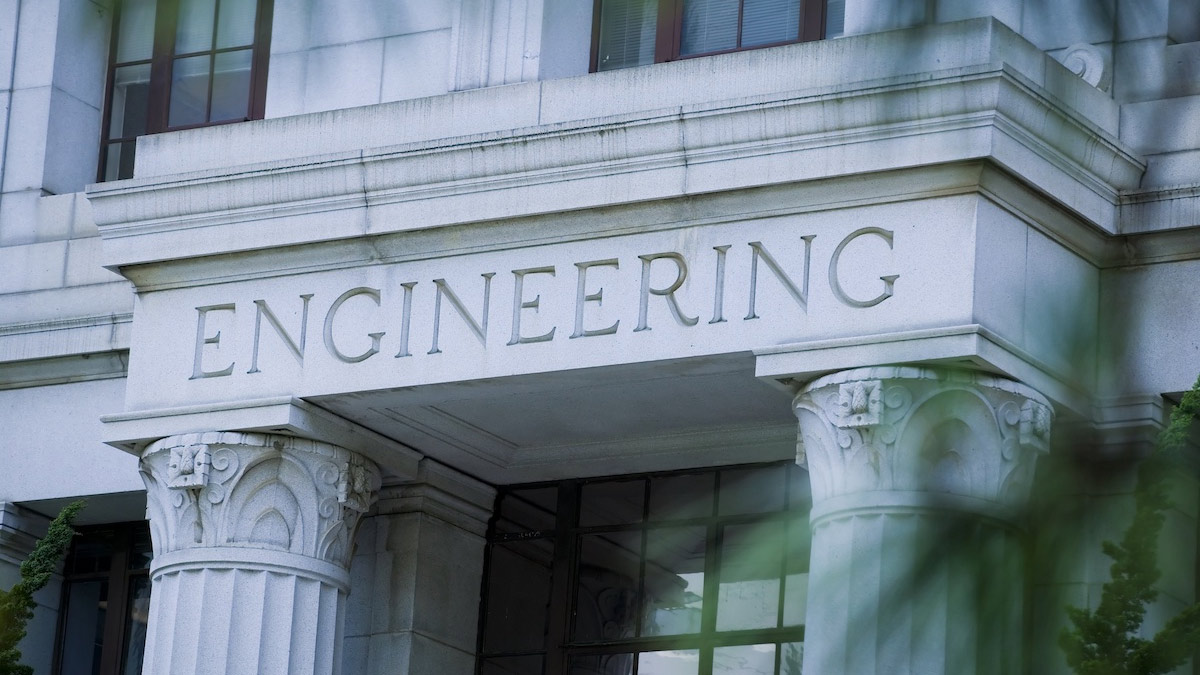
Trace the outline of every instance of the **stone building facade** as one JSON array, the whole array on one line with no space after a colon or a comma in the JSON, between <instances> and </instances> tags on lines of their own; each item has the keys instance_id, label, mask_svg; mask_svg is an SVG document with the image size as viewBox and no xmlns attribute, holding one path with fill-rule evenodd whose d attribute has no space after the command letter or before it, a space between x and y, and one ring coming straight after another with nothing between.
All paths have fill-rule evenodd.
<instances>
[{"instance_id":1,"label":"stone building facade","mask_svg":"<svg viewBox=\"0 0 1200 675\"><path fill-rule=\"evenodd\" d=\"M45 590L22 651L37 673L705 674L1067 673L1055 641L1068 605L1095 606L1108 568L1099 543L1119 532L1130 502L1132 466L1200 370L1200 9L1196 0L744 0L0 0L0 585L6 586L50 516L76 497L90 500L62 575ZM1148 634L1196 598L1198 482L1181 469L1162 540L1160 594L1143 627Z\"/></svg>"}]
</instances>

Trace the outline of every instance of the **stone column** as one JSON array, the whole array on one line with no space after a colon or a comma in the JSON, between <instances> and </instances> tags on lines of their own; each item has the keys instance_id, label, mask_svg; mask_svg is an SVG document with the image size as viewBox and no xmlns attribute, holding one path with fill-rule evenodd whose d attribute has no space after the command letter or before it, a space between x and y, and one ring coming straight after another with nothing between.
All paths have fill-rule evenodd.
<instances>
[{"instance_id":1,"label":"stone column","mask_svg":"<svg viewBox=\"0 0 1200 675\"><path fill-rule=\"evenodd\" d=\"M803 671L810 674L1002 674L1022 672L1024 561L1018 527L1027 504L1037 456L1047 450L1052 411L1047 401L1032 389L1011 381L972 372L908 367L877 367L840 372L816 380L803 389L793 402L801 433L800 459L809 469L813 493L812 543Z\"/></svg>"},{"instance_id":2,"label":"stone column","mask_svg":"<svg viewBox=\"0 0 1200 675\"><path fill-rule=\"evenodd\" d=\"M177 675L243 673L271 674L327 674L340 672L343 626L352 542L361 515L370 507L381 481L374 463L343 448L307 439L255 433L214 432L176 436L155 442L142 454L141 471L148 491L148 511L153 541L152 592L144 671Z\"/></svg>"}]
</instances>

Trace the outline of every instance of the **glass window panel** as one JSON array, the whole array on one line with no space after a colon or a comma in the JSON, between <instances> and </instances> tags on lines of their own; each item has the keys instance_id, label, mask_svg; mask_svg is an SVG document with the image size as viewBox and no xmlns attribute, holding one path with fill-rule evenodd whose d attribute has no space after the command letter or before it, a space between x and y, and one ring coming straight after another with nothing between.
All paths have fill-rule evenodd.
<instances>
[{"instance_id":1,"label":"glass window panel","mask_svg":"<svg viewBox=\"0 0 1200 675\"><path fill-rule=\"evenodd\" d=\"M779 521L741 525L731 525L724 528L720 562L720 578L716 626L719 631L772 627L777 626L780 576L782 565L784 523Z\"/></svg>"},{"instance_id":2,"label":"glass window panel","mask_svg":"<svg viewBox=\"0 0 1200 675\"><path fill-rule=\"evenodd\" d=\"M148 108L148 99L150 84L150 64L143 64L116 68L110 104L110 121L109 138L116 138L137 136L145 133Z\"/></svg>"},{"instance_id":3,"label":"glass window panel","mask_svg":"<svg viewBox=\"0 0 1200 675\"><path fill-rule=\"evenodd\" d=\"M121 674L126 675L141 675L150 603L150 582L148 576L140 575L131 578L130 582L125 634L125 647L122 659Z\"/></svg>"},{"instance_id":4,"label":"glass window panel","mask_svg":"<svg viewBox=\"0 0 1200 675\"><path fill-rule=\"evenodd\" d=\"M209 118L212 122L247 119L249 114L250 76L252 51L248 49L236 51L220 53L215 56L211 108Z\"/></svg>"},{"instance_id":5,"label":"glass window panel","mask_svg":"<svg viewBox=\"0 0 1200 675\"><path fill-rule=\"evenodd\" d=\"M784 486L786 465L775 465L766 467L722 471L720 477L719 512L724 515L771 512L781 510L784 504Z\"/></svg>"},{"instance_id":6,"label":"glass window panel","mask_svg":"<svg viewBox=\"0 0 1200 675\"><path fill-rule=\"evenodd\" d=\"M741 645L715 648L713 654L713 673L725 673L741 675L774 675L776 644L756 644L754 645Z\"/></svg>"},{"instance_id":7,"label":"glass window panel","mask_svg":"<svg viewBox=\"0 0 1200 675\"><path fill-rule=\"evenodd\" d=\"M623 653L625 654L609 654L576 656L570 657L567 673L571 675L632 675L635 654Z\"/></svg>"},{"instance_id":8,"label":"glass window panel","mask_svg":"<svg viewBox=\"0 0 1200 675\"><path fill-rule=\"evenodd\" d=\"M174 60L173 64L168 126L175 127L206 122L210 56L205 55Z\"/></svg>"},{"instance_id":9,"label":"glass window panel","mask_svg":"<svg viewBox=\"0 0 1200 675\"><path fill-rule=\"evenodd\" d=\"M580 518L580 525L584 527L627 524L641 522L645 495L645 480L633 480L588 484L583 486L581 493Z\"/></svg>"},{"instance_id":10,"label":"glass window panel","mask_svg":"<svg viewBox=\"0 0 1200 675\"><path fill-rule=\"evenodd\" d=\"M130 554L129 559L128 569L135 570L148 569L152 559L152 543L150 534L148 529L144 528L140 528L135 530L133 534Z\"/></svg>"},{"instance_id":11,"label":"glass window panel","mask_svg":"<svg viewBox=\"0 0 1200 675\"><path fill-rule=\"evenodd\" d=\"M107 572L111 567L112 536L110 532L98 532L79 536L74 540L73 545L70 564L68 568L69 573L76 574L84 574L98 572Z\"/></svg>"},{"instance_id":12,"label":"glass window panel","mask_svg":"<svg viewBox=\"0 0 1200 675\"><path fill-rule=\"evenodd\" d=\"M680 55L691 55L736 48L737 44L738 18L739 0L684 0Z\"/></svg>"},{"instance_id":13,"label":"glass window panel","mask_svg":"<svg viewBox=\"0 0 1200 675\"><path fill-rule=\"evenodd\" d=\"M176 28L176 37L174 53L179 54L212 50L213 27L215 18L215 0L180 0Z\"/></svg>"},{"instance_id":14,"label":"glass window panel","mask_svg":"<svg viewBox=\"0 0 1200 675\"><path fill-rule=\"evenodd\" d=\"M784 643L779 646L780 652L780 664L779 675L802 675L803 647L803 642L794 642L792 643Z\"/></svg>"},{"instance_id":15,"label":"glass window panel","mask_svg":"<svg viewBox=\"0 0 1200 675\"><path fill-rule=\"evenodd\" d=\"M542 675L544 657L540 655L532 655L528 656L504 657L485 659L481 669L481 675Z\"/></svg>"},{"instance_id":16,"label":"glass window panel","mask_svg":"<svg viewBox=\"0 0 1200 675\"><path fill-rule=\"evenodd\" d=\"M657 3L653 0L604 0L601 8L600 31L597 60L597 70L604 71L654 63L657 14Z\"/></svg>"},{"instance_id":17,"label":"glass window panel","mask_svg":"<svg viewBox=\"0 0 1200 675\"><path fill-rule=\"evenodd\" d=\"M788 551L785 563L783 625L788 626L804 625L807 599L811 537L807 515L791 519L788 525Z\"/></svg>"},{"instance_id":18,"label":"glass window panel","mask_svg":"<svg viewBox=\"0 0 1200 675\"><path fill-rule=\"evenodd\" d=\"M811 482L807 469L791 463L788 467L789 484L788 488L789 496L789 508L806 512L811 511L812 502L811 489Z\"/></svg>"},{"instance_id":19,"label":"glass window panel","mask_svg":"<svg viewBox=\"0 0 1200 675\"><path fill-rule=\"evenodd\" d=\"M511 533L553 530L556 526L558 490L554 487L517 490L504 494L500 499L499 514L495 526L497 533Z\"/></svg>"},{"instance_id":20,"label":"glass window panel","mask_svg":"<svg viewBox=\"0 0 1200 675\"><path fill-rule=\"evenodd\" d=\"M120 63L139 60L147 60L151 58L153 49L156 0L124 0L120 5L120 11L117 42L116 62Z\"/></svg>"},{"instance_id":21,"label":"glass window panel","mask_svg":"<svg viewBox=\"0 0 1200 675\"><path fill-rule=\"evenodd\" d=\"M845 0L827 0L826 11L826 15L825 38L831 38L839 37L843 34L844 26Z\"/></svg>"},{"instance_id":22,"label":"glass window panel","mask_svg":"<svg viewBox=\"0 0 1200 675\"><path fill-rule=\"evenodd\" d=\"M672 635L700 632L703 605L704 577L707 528L701 527L681 528L653 528L647 534L644 591L646 599L641 631L643 635Z\"/></svg>"},{"instance_id":23,"label":"glass window panel","mask_svg":"<svg viewBox=\"0 0 1200 675\"><path fill-rule=\"evenodd\" d=\"M547 609L550 593L554 539L546 538L491 544L484 640L484 650L489 652L506 651L536 651L544 649Z\"/></svg>"},{"instance_id":24,"label":"glass window panel","mask_svg":"<svg viewBox=\"0 0 1200 675\"><path fill-rule=\"evenodd\" d=\"M710 517L712 512L714 473L670 476L651 479L649 518L652 521Z\"/></svg>"},{"instance_id":25,"label":"glass window panel","mask_svg":"<svg viewBox=\"0 0 1200 675\"><path fill-rule=\"evenodd\" d=\"M621 531L580 536L580 544L574 628L574 638L578 641L613 640L634 637L638 615L638 592L642 533L638 531Z\"/></svg>"},{"instance_id":26,"label":"glass window panel","mask_svg":"<svg viewBox=\"0 0 1200 675\"><path fill-rule=\"evenodd\" d=\"M104 625L106 613L108 584L103 581L70 582L66 591L67 613L62 628L61 673L74 675L93 674L99 673L103 645Z\"/></svg>"},{"instance_id":27,"label":"glass window panel","mask_svg":"<svg viewBox=\"0 0 1200 675\"><path fill-rule=\"evenodd\" d=\"M231 47L252 45L254 41L254 28L257 5L257 0L221 0L218 18L217 49Z\"/></svg>"},{"instance_id":28,"label":"glass window panel","mask_svg":"<svg viewBox=\"0 0 1200 675\"><path fill-rule=\"evenodd\" d=\"M742 22L741 46L746 47L796 40L799 38L800 0L744 0Z\"/></svg>"},{"instance_id":29,"label":"glass window panel","mask_svg":"<svg viewBox=\"0 0 1200 675\"><path fill-rule=\"evenodd\" d=\"M638 655L638 675L697 675L699 667L699 650L668 650L642 653Z\"/></svg>"},{"instance_id":30,"label":"glass window panel","mask_svg":"<svg viewBox=\"0 0 1200 675\"><path fill-rule=\"evenodd\" d=\"M135 141L126 141L126 142L107 144L104 168L104 181L132 178L134 169Z\"/></svg>"}]
</instances>

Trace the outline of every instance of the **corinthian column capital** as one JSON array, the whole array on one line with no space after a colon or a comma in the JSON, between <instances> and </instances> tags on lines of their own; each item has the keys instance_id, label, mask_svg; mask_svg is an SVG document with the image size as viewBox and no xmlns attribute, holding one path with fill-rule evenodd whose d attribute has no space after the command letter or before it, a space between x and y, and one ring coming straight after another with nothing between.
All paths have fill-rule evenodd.
<instances>
[{"instance_id":1,"label":"corinthian column capital","mask_svg":"<svg viewBox=\"0 0 1200 675\"><path fill-rule=\"evenodd\" d=\"M971 371L907 367L875 367L838 372L811 382L794 398L794 410L800 422L799 461L810 469L814 502L814 520L824 513L860 507L948 507L1008 517L1028 499L1037 456L1047 451L1053 411L1046 399L1030 388L1012 381Z\"/></svg>"},{"instance_id":2,"label":"corinthian column capital","mask_svg":"<svg viewBox=\"0 0 1200 675\"><path fill-rule=\"evenodd\" d=\"M173 436L153 443L142 455L141 471L147 490L155 556L190 549L221 547L283 551L344 567L349 564L353 535L360 517L371 507L381 482L378 468L372 462L355 453L333 445L307 439L259 433L211 432Z\"/></svg>"}]
</instances>

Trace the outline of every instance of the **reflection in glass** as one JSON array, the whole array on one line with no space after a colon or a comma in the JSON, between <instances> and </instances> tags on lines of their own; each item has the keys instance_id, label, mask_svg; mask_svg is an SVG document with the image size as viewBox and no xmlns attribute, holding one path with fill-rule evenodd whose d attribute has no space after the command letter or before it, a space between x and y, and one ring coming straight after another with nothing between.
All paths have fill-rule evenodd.
<instances>
[{"instance_id":1,"label":"reflection in glass","mask_svg":"<svg viewBox=\"0 0 1200 675\"><path fill-rule=\"evenodd\" d=\"M577 641L615 640L631 637L635 634L639 603L638 598L641 540L641 531L623 531L581 536L575 614L574 636Z\"/></svg>"},{"instance_id":2,"label":"reflection in glass","mask_svg":"<svg viewBox=\"0 0 1200 675\"><path fill-rule=\"evenodd\" d=\"M803 642L794 642L780 644L780 664L779 675L802 675L803 649Z\"/></svg>"},{"instance_id":3,"label":"reflection in glass","mask_svg":"<svg viewBox=\"0 0 1200 675\"><path fill-rule=\"evenodd\" d=\"M689 474L651 478L649 512L649 519L653 521L710 517L712 512L714 474Z\"/></svg>"},{"instance_id":4,"label":"reflection in glass","mask_svg":"<svg viewBox=\"0 0 1200 675\"><path fill-rule=\"evenodd\" d=\"M130 178L133 176L134 167L135 141L107 144L106 151L104 174L104 180L107 181Z\"/></svg>"},{"instance_id":5,"label":"reflection in glass","mask_svg":"<svg viewBox=\"0 0 1200 675\"><path fill-rule=\"evenodd\" d=\"M206 122L208 93L210 56L204 55L195 57L177 59L173 60L172 83L168 125L174 127Z\"/></svg>"},{"instance_id":6,"label":"reflection in glass","mask_svg":"<svg viewBox=\"0 0 1200 675\"><path fill-rule=\"evenodd\" d=\"M543 658L540 654L531 656L499 657L484 660L481 671L481 675L543 675Z\"/></svg>"},{"instance_id":7,"label":"reflection in glass","mask_svg":"<svg viewBox=\"0 0 1200 675\"><path fill-rule=\"evenodd\" d=\"M737 48L739 0L684 0L680 55L698 54Z\"/></svg>"},{"instance_id":8,"label":"reflection in glass","mask_svg":"<svg viewBox=\"0 0 1200 675\"><path fill-rule=\"evenodd\" d=\"M799 36L800 0L744 0L740 46L747 47L797 40Z\"/></svg>"},{"instance_id":9,"label":"reflection in glass","mask_svg":"<svg viewBox=\"0 0 1200 675\"><path fill-rule=\"evenodd\" d=\"M211 110L209 117L211 122L248 119L249 110L251 49L220 53L215 56Z\"/></svg>"},{"instance_id":10,"label":"reflection in glass","mask_svg":"<svg viewBox=\"0 0 1200 675\"><path fill-rule=\"evenodd\" d=\"M257 0L221 0L218 22L217 39L217 48L221 49L231 47L252 45L254 37L254 28Z\"/></svg>"},{"instance_id":11,"label":"reflection in glass","mask_svg":"<svg viewBox=\"0 0 1200 675\"><path fill-rule=\"evenodd\" d=\"M212 33L215 14L215 0L179 0L178 15L174 53L177 55L208 50L212 49Z\"/></svg>"},{"instance_id":12,"label":"reflection in glass","mask_svg":"<svg viewBox=\"0 0 1200 675\"><path fill-rule=\"evenodd\" d=\"M74 541L67 571L73 574L84 574L96 572L105 572L110 570L113 544L111 533L103 532L79 537Z\"/></svg>"},{"instance_id":13,"label":"reflection in glass","mask_svg":"<svg viewBox=\"0 0 1200 675\"><path fill-rule=\"evenodd\" d=\"M627 653L622 654L607 654L576 656L570 658L567 673L571 675L631 675L633 671L634 655Z\"/></svg>"},{"instance_id":14,"label":"reflection in glass","mask_svg":"<svg viewBox=\"0 0 1200 675\"><path fill-rule=\"evenodd\" d=\"M123 675L141 675L148 618L151 588L148 576L139 576L131 579L126 619L125 644L121 671Z\"/></svg>"},{"instance_id":15,"label":"reflection in glass","mask_svg":"<svg viewBox=\"0 0 1200 675\"><path fill-rule=\"evenodd\" d=\"M597 70L604 71L654 63L657 11L657 3L646 0L603 0L601 11L599 41L597 55Z\"/></svg>"},{"instance_id":16,"label":"reflection in glass","mask_svg":"<svg viewBox=\"0 0 1200 675\"><path fill-rule=\"evenodd\" d=\"M556 522L558 490L554 487L514 490L503 495L500 500L498 517L495 524L496 531L500 533L511 533L537 531L546 531L554 529Z\"/></svg>"},{"instance_id":17,"label":"reflection in glass","mask_svg":"<svg viewBox=\"0 0 1200 675\"><path fill-rule=\"evenodd\" d=\"M776 644L756 644L754 645L743 645L715 648L713 654L713 673L744 675L774 675L775 669L775 656Z\"/></svg>"},{"instance_id":18,"label":"reflection in glass","mask_svg":"<svg viewBox=\"0 0 1200 675\"><path fill-rule=\"evenodd\" d=\"M811 535L807 515L791 519L788 524L788 552L785 564L783 626L804 625L807 602Z\"/></svg>"},{"instance_id":19,"label":"reflection in glass","mask_svg":"<svg viewBox=\"0 0 1200 675\"><path fill-rule=\"evenodd\" d=\"M777 616L782 555L783 523L777 521L725 527L721 553L721 564L716 627L718 631L773 627L777 625Z\"/></svg>"},{"instance_id":20,"label":"reflection in glass","mask_svg":"<svg viewBox=\"0 0 1200 675\"><path fill-rule=\"evenodd\" d=\"M150 80L150 64L131 65L115 69L110 106L110 138L131 137L146 133L147 104Z\"/></svg>"},{"instance_id":21,"label":"reflection in glass","mask_svg":"<svg viewBox=\"0 0 1200 675\"><path fill-rule=\"evenodd\" d=\"M741 514L771 512L781 510L784 504L785 466L781 465L722 471L720 475L719 510L721 515Z\"/></svg>"},{"instance_id":22,"label":"reflection in glass","mask_svg":"<svg viewBox=\"0 0 1200 675\"><path fill-rule=\"evenodd\" d=\"M653 652L645 652L638 655L638 675L697 675L699 666L699 650L669 650Z\"/></svg>"},{"instance_id":23,"label":"reflection in glass","mask_svg":"<svg viewBox=\"0 0 1200 675\"><path fill-rule=\"evenodd\" d=\"M484 635L484 648L488 651L539 651L545 648L545 632L551 581L551 569L554 545L552 538L511 541L491 544L486 603L486 629Z\"/></svg>"},{"instance_id":24,"label":"reflection in glass","mask_svg":"<svg viewBox=\"0 0 1200 675\"><path fill-rule=\"evenodd\" d=\"M121 63L139 60L148 60L152 57L156 4L156 0L124 0L120 5L120 10L117 44L116 62Z\"/></svg>"},{"instance_id":25,"label":"reflection in glass","mask_svg":"<svg viewBox=\"0 0 1200 675\"><path fill-rule=\"evenodd\" d=\"M580 525L584 527L638 523L642 520L645 491L645 480L633 480L587 484L583 486L581 498Z\"/></svg>"},{"instance_id":26,"label":"reflection in glass","mask_svg":"<svg viewBox=\"0 0 1200 675\"><path fill-rule=\"evenodd\" d=\"M70 582L66 591L67 611L62 630L61 673L73 675L94 674L99 673L103 643L104 625L107 605L108 585L105 581Z\"/></svg>"},{"instance_id":27,"label":"reflection in glass","mask_svg":"<svg viewBox=\"0 0 1200 675\"><path fill-rule=\"evenodd\" d=\"M706 528L701 527L683 528L654 528L648 532L645 571L645 601L641 635L673 635L700 632L703 605Z\"/></svg>"}]
</instances>

